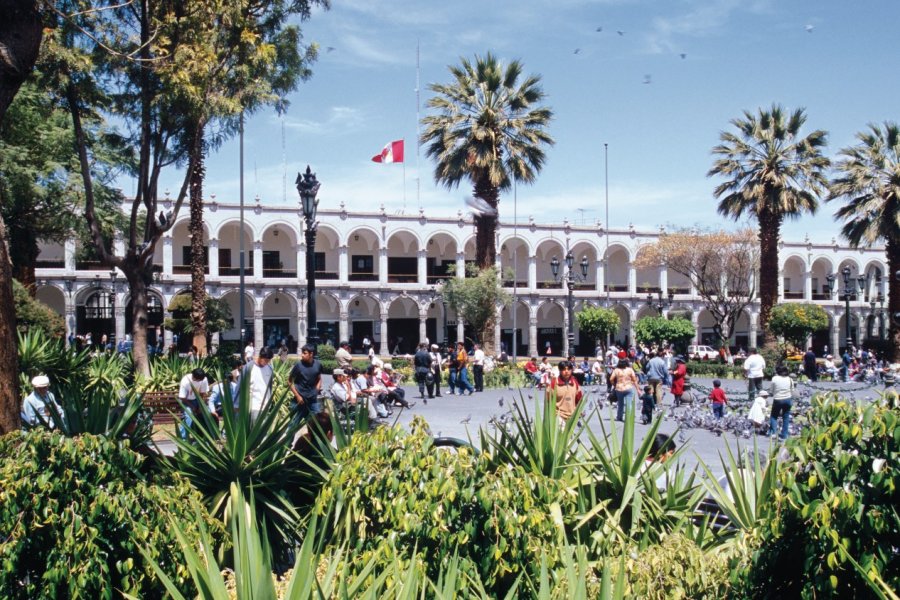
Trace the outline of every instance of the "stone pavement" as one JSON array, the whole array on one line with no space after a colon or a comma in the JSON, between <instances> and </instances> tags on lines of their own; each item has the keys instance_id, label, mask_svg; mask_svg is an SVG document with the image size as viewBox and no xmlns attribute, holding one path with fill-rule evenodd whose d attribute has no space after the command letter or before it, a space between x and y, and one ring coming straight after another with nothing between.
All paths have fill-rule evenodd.
<instances>
[{"instance_id":1,"label":"stone pavement","mask_svg":"<svg viewBox=\"0 0 900 600\"><path fill-rule=\"evenodd\" d=\"M531 411L536 393L542 401L544 392L532 388L516 389L489 389L473 395L449 395L445 386L442 397L430 400L426 403L419 399L417 386L404 384L409 402L416 402L411 410L394 409L394 415L387 421L407 427L415 416L422 416L428 423L435 436L453 437L471 441L477 446L479 426L487 428L492 417L498 417L509 409L510 401L521 396ZM677 446L688 445L682 461L692 466L700 459L717 475L722 473L720 454L725 455L726 444L735 452L739 441L741 448L752 447L754 440L739 439L728 431L721 436L704 429L686 429L676 436ZM614 421L615 406L606 401L605 386L584 388L589 401L604 400L605 406L600 412L603 422L602 427L596 415L588 423L596 435L602 435L604 425L607 433L612 426L623 427ZM815 385L817 390L843 390L861 397L865 394L882 388L869 388L860 384L823 382ZM746 401L747 396L745 380L726 380L722 384L730 401ZM668 416L674 397L667 391L663 401L666 417L660 427L659 432L674 434L679 424ZM698 400L706 397L701 391L712 387L712 379L695 377L692 381ZM651 426L640 424L639 419L635 423L636 443L640 443ZM755 441L763 452L771 452L771 442L766 436L757 436ZM171 454L176 450L173 443L166 441L157 443L164 453ZM326 377L326 389L331 385L330 377ZM505 406L499 406L502 398Z\"/></svg>"}]
</instances>

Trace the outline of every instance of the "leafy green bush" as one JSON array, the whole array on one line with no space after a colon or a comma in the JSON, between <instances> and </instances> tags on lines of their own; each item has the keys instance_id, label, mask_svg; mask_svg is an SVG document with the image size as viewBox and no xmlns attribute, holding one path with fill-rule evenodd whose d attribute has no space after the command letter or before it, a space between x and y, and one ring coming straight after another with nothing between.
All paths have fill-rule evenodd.
<instances>
[{"instance_id":1,"label":"leafy green bush","mask_svg":"<svg viewBox=\"0 0 900 600\"><path fill-rule=\"evenodd\" d=\"M321 361L325 361L334 360L336 352L335 348L329 344L319 344L317 347L317 352L316 357Z\"/></svg>"},{"instance_id":2,"label":"leafy green bush","mask_svg":"<svg viewBox=\"0 0 900 600\"><path fill-rule=\"evenodd\" d=\"M711 377L723 379L738 379L743 378L744 374L742 367L738 366L731 366L727 364L711 361L690 361L686 364L688 376L694 376Z\"/></svg>"},{"instance_id":3,"label":"leafy green bush","mask_svg":"<svg viewBox=\"0 0 900 600\"><path fill-rule=\"evenodd\" d=\"M550 516L550 507L538 499L555 498L564 513L574 509L573 500L561 493L557 482L512 465L496 470L487 461L466 447L454 453L436 449L423 421L416 417L409 435L397 428L380 428L370 435L356 436L348 447L339 452L328 481L319 494L314 513L335 527L329 541L335 548L347 544L362 552L378 550L384 539L391 539L401 554L408 557L416 550L423 556L430 577L437 578L442 564L456 553L476 566L479 576L491 592L502 595L523 571L537 577L542 556L546 556L551 569L558 563L561 525Z\"/></svg>"},{"instance_id":4,"label":"leafy green bush","mask_svg":"<svg viewBox=\"0 0 900 600\"><path fill-rule=\"evenodd\" d=\"M122 591L140 597L160 597L164 591L140 550L159 563L178 589L195 594L184 559L170 524L175 523L191 543L198 543L198 518L219 540L223 530L202 511L198 512L200 497L184 479L167 474L141 474L143 458L108 439L87 435L69 439L60 433L37 430L27 433L13 433L0 439L0 596L7 598L114 598Z\"/></svg>"},{"instance_id":5,"label":"leafy green bush","mask_svg":"<svg viewBox=\"0 0 900 600\"><path fill-rule=\"evenodd\" d=\"M667 536L658 544L648 546L645 550L627 560L626 570L632 597L650 600L673 600L730 598L728 562L725 554L717 552L704 552L690 539L678 534Z\"/></svg>"},{"instance_id":6,"label":"leafy green bush","mask_svg":"<svg viewBox=\"0 0 900 600\"><path fill-rule=\"evenodd\" d=\"M649 345L654 344L661 347L666 343L673 344L682 351L686 348L689 341L694 337L696 332L692 322L688 319L677 317L670 319L663 316L648 316L637 320L634 325L635 337L638 343Z\"/></svg>"},{"instance_id":7,"label":"leafy green bush","mask_svg":"<svg viewBox=\"0 0 900 600\"><path fill-rule=\"evenodd\" d=\"M62 317L47 305L33 298L19 281L13 279L13 294L15 307L17 328L20 333L31 331L41 331L50 336L61 339L65 334L65 323Z\"/></svg>"},{"instance_id":8,"label":"leafy green bush","mask_svg":"<svg viewBox=\"0 0 900 600\"><path fill-rule=\"evenodd\" d=\"M43 374L48 376L53 387L63 384L81 385L83 381L83 376L89 360L89 354L87 350L79 352L66 348L64 340L50 336L41 329L34 329L24 333L18 332L18 355L20 382L23 390L31 390L30 380L36 375Z\"/></svg>"},{"instance_id":9,"label":"leafy green bush","mask_svg":"<svg viewBox=\"0 0 900 600\"><path fill-rule=\"evenodd\" d=\"M813 333L827 328L829 323L826 311L819 305L807 303L782 303L773 307L767 325L769 330L777 336L781 336L798 350L803 351L807 340Z\"/></svg>"},{"instance_id":10,"label":"leafy green bush","mask_svg":"<svg viewBox=\"0 0 900 600\"><path fill-rule=\"evenodd\" d=\"M867 580L853 566L851 559L859 564L863 573L880 575L888 585L896 589L900 586L900 555L897 550L900 533L900 469L900 409L896 394L890 394L884 401L858 406L831 395L815 396L809 427L789 443L790 457L778 472L779 489L774 495L774 517L760 526L758 547L741 578L747 582L746 595L761 598L875 598Z\"/></svg>"}]
</instances>

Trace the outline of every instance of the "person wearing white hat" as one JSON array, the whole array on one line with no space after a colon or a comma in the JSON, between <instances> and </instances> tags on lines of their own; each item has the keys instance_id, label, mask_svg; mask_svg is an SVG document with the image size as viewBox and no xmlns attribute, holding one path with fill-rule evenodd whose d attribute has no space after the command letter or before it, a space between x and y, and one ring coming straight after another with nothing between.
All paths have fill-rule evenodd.
<instances>
[{"instance_id":1,"label":"person wearing white hat","mask_svg":"<svg viewBox=\"0 0 900 600\"><path fill-rule=\"evenodd\" d=\"M49 390L49 378L44 375L38 375L31 380L33 390L24 400L20 416L24 427L29 428L45 424L52 428L56 428L54 413L62 414L62 409L56 402L53 394ZM55 412L50 408L51 404L55 408Z\"/></svg>"},{"instance_id":2,"label":"person wearing white hat","mask_svg":"<svg viewBox=\"0 0 900 600\"><path fill-rule=\"evenodd\" d=\"M748 418L752 423L757 433L761 433L768 429L766 418L767 406L769 399L769 393L765 390L760 390L753 403L748 413Z\"/></svg>"}]
</instances>

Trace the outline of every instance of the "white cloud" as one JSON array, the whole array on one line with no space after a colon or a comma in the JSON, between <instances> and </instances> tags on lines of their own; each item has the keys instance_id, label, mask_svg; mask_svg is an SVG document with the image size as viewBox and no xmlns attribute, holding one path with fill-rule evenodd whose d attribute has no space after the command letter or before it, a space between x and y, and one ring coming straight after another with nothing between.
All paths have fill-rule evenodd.
<instances>
[{"instance_id":1,"label":"white cloud","mask_svg":"<svg viewBox=\"0 0 900 600\"><path fill-rule=\"evenodd\" d=\"M289 115L284 115L284 124L286 129L293 130L308 134L322 134L327 133L331 135L358 131L359 127L365 123L365 116L359 108L346 106L333 106L328 111L327 117L320 121L310 119L296 118ZM271 121L274 125L279 122L279 117L273 115Z\"/></svg>"},{"instance_id":2,"label":"white cloud","mask_svg":"<svg viewBox=\"0 0 900 600\"><path fill-rule=\"evenodd\" d=\"M648 52L653 53L669 53L683 50L684 46L679 40L683 38L708 36L715 33L731 19L733 13L740 11L749 12L760 12L767 9L770 0L758 0L754 3L743 0L695 0L688 11L680 15L669 17L658 17L652 20L652 31L645 36Z\"/></svg>"}]
</instances>

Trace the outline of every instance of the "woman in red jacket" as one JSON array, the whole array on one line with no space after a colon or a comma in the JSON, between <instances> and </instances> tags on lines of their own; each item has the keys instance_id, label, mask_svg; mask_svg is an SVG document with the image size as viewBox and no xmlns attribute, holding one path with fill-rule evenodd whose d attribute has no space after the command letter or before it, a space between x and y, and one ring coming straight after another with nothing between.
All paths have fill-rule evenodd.
<instances>
[{"instance_id":1,"label":"woman in red jacket","mask_svg":"<svg viewBox=\"0 0 900 600\"><path fill-rule=\"evenodd\" d=\"M671 387L671 391L675 399L674 403L676 407L681 405L684 390L685 378L687 374L687 371L684 357L680 355L675 358L676 364L674 370L670 371L672 380Z\"/></svg>"}]
</instances>

